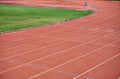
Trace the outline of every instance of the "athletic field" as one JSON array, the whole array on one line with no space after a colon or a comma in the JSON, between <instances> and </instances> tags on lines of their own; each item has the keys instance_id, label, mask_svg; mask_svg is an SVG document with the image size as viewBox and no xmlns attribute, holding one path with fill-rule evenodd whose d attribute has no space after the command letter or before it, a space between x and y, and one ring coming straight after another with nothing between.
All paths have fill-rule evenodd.
<instances>
[{"instance_id":1,"label":"athletic field","mask_svg":"<svg viewBox=\"0 0 120 79\"><path fill-rule=\"evenodd\" d=\"M36 14L31 16L26 14L23 18L22 16L25 14L18 13L14 13L22 19L26 20L25 22L21 20L11 20L12 17L7 19L10 21L3 21L5 20L0 21L2 25L8 24L9 25L14 24L11 27L15 24L14 23L19 25L19 21L22 21L19 26L25 26L23 25L29 22L31 25L28 24L25 28L7 30L2 30L0 36L0 79L119 79L120 77L120 1L99 0L101 1L93 0L88 0L88 6L84 6L84 0L19 0L21 1L15 0L0 0L1 5L0 8L1 8L7 4L11 4L7 7L3 7L4 8L8 8L8 12L13 6L10 5L18 6L17 10L22 7L27 8L25 12L29 10L28 8L40 8L38 10L51 8L52 9L51 13L47 13L48 15L54 13L55 18L49 20L47 24L43 22L43 25L38 23L33 28L35 22L39 20L27 20L28 18L27 16L31 17L40 16L38 11L36 12L33 10ZM88 10L87 16L81 17L79 15L77 16L76 12L80 14L82 12ZM68 12L67 15L59 12L57 13L52 10L63 11ZM93 14L88 15L90 10ZM10 15L7 11L5 16ZM3 14L0 18L4 19L2 16L6 13ZM44 17L47 18L52 15ZM42 18L40 21L44 19ZM64 17L61 16L64 15Z\"/></svg>"}]
</instances>

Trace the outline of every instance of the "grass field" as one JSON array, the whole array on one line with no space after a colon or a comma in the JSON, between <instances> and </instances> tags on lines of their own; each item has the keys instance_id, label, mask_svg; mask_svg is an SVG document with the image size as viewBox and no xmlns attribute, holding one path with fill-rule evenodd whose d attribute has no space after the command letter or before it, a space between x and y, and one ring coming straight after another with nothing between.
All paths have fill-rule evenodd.
<instances>
[{"instance_id":1,"label":"grass field","mask_svg":"<svg viewBox=\"0 0 120 79\"><path fill-rule=\"evenodd\" d=\"M86 11L70 10L62 9L52 8L48 8L34 7L20 6L16 6L10 5L0 4L0 32L4 32L20 29L30 27L42 26L43 25L50 24L63 21L65 20L69 20L80 17L85 16L92 13L91 11Z\"/></svg>"}]
</instances>

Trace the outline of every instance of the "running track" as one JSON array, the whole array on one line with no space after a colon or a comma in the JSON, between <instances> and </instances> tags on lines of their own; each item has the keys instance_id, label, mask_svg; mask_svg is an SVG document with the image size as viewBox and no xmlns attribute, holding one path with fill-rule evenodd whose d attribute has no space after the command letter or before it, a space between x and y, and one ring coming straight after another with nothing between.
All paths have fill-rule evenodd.
<instances>
[{"instance_id":1,"label":"running track","mask_svg":"<svg viewBox=\"0 0 120 79\"><path fill-rule=\"evenodd\" d=\"M49 25L45 27L41 27L37 28L29 29L18 31L2 34L0 36L0 79L118 79L119 76L120 78L120 22L120 2L100 1L89 1L89 4L97 8L97 11L90 15L85 17L73 20L66 22L58 23L53 25ZM18 3L14 0L14 4L29 5L44 6L53 7L57 7L72 8L76 9L81 8L82 4L80 4L83 2L78 0L74 1L70 1L63 4L64 3L59 3L59 6L55 4L50 3L50 4L41 3L40 0L38 3L37 1L31 4L27 2L22 2ZM10 1L7 2L10 3ZM2 0L1 1L3 4Z\"/></svg>"}]
</instances>

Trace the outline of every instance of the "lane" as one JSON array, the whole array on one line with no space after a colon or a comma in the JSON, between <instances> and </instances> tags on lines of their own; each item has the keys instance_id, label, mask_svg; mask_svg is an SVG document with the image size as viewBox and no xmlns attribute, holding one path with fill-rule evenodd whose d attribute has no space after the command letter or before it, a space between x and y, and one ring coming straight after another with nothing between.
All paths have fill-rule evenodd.
<instances>
[{"instance_id":1,"label":"lane","mask_svg":"<svg viewBox=\"0 0 120 79\"><path fill-rule=\"evenodd\" d=\"M46 78L46 79L50 78L55 79L59 78L66 79L68 78L71 79L79 74L81 74L86 71L90 68L93 67L98 64L103 62L112 57L118 54L119 54L120 49L115 47L116 48L110 47L112 46L108 46L104 48L100 50L99 50L87 55L84 57L82 57L76 60L63 65L62 66L60 65L45 71L46 72L40 73L29 78L30 79L37 79L42 78L42 79ZM59 70L71 73L74 73L75 75L68 74L61 72L55 71L58 70ZM39 62L40 66L42 62ZM47 65L49 65L48 62ZM44 64L45 66L45 63Z\"/></svg>"},{"instance_id":2,"label":"lane","mask_svg":"<svg viewBox=\"0 0 120 79\"><path fill-rule=\"evenodd\" d=\"M73 78L74 79L84 79L89 78L98 79L102 79L100 78L105 79L118 79L120 76L120 63L119 65L120 59L119 61L120 57L120 53L107 60L89 69L85 72Z\"/></svg>"},{"instance_id":3,"label":"lane","mask_svg":"<svg viewBox=\"0 0 120 79\"><path fill-rule=\"evenodd\" d=\"M49 38L47 39L39 40L38 42L34 43L30 43L26 44L23 46L19 47L19 46L13 49L10 49L6 51L4 50L3 52L1 49L0 53L1 51L0 56L4 58L11 56L22 54L28 52L33 51L38 49L43 48L56 43L64 41L59 39L53 39Z\"/></svg>"},{"instance_id":4,"label":"lane","mask_svg":"<svg viewBox=\"0 0 120 79\"><path fill-rule=\"evenodd\" d=\"M29 63L30 63L43 59L48 57L54 55L58 54L58 52L61 52L73 47L77 45L78 45L82 44L79 42L65 41L66 42L59 43L55 45L49 47L34 51L32 51L28 53L22 55L21 53L21 56L16 56L13 58L0 61L0 73L5 72L9 70L15 69L25 65ZM16 61L17 62L12 62L12 61Z\"/></svg>"}]
</instances>

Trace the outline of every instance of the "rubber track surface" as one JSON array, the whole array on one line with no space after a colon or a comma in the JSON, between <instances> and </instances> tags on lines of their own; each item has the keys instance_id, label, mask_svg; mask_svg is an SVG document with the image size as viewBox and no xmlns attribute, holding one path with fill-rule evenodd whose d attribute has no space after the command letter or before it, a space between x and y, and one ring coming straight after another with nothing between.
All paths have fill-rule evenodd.
<instances>
[{"instance_id":1,"label":"rubber track surface","mask_svg":"<svg viewBox=\"0 0 120 79\"><path fill-rule=\"evenodd\" d=\"M31 0L19 0L21 1L13 0L1 0L0 3L4 3L22 5L36 6L55 7L61 8L76 9L91 9L95 11L94 13L88 16L69 21L46 26L42 27L34 28L23 30L7 33L1 34L0 37L0 79L118 79L120 76L120 6L120 2L108 1L88 1L90 6L87 7L83 6L83 1L81 0L75 0L77 1L69 0L64 1L62 0L50 0L38 0L35 1Z\"/></svg>"}]
</instances>

